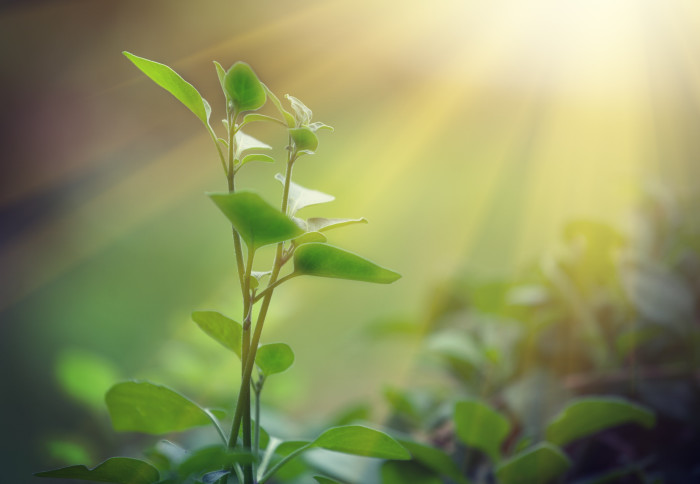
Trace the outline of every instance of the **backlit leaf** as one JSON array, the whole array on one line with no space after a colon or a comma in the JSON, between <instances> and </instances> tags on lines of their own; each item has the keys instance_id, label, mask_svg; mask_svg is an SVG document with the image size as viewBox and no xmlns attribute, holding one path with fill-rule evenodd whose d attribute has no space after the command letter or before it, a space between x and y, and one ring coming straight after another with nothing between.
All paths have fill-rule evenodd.
<instances>
[{"instance_id":1,"label":"backlit leaf","mask_svg":"<svg viewBox=\"0 0 700 484\"><path fill-rule=\"evenodd\" d=\"M565 473L571 465L571 461L559 448L547 443L541 443L504 461L495 468L495 473L500 484L546 484Z\"/></svg>"},{"instance_id":2,"label":"backlit leaf","mask_svg":"<svg viewBox=\"0 0 700 484\"><path fill-rule=\"evenodd\" d=\"M471 447L484 451L496 463L500 458L500 447L510 431L510 424L504 416L484 403L474 400L457 402L454 417L457 437L464 443Z\"/></svg>"},{"instance_id":3,"label":"backlit leaf","mask_svg":"<svg viewBox=\"0 0 700 484\"><path fill-rule=\"evenodd\" d=\"M266 115L255 113L250 113L245 115L242 122L239 127L242 127L254 122L273 122L279 124L286 125L284 122L276 118Z\"/></svg>"},{"instance_id":4,"label":"backlit leaf","mask_svg":"<svg viewBox=\"0 0 700 484\"><path fill-rule=\"evenodd\" d=\"M294 362L294 354L289 345L282 343L264 344L258 348L255 361L258 366L264 375L268 376L274 374L286 371Z\"/></svg>"},{"instance_id":5,"label":"backlit leaf","mask_svg":"<svg viewBox=\"0 0 700 484\"><path fill-rule=\"evenodd\" d=\"M290 182L289 193L288 213L293 216L298 210L311 205L330 202L336 199L335 197L316 190L306 188L293 182ZM285 181L284 175L277 173L274 178L279 181L284 185Z\"/></svg>"},{"instance_id":6,"label":"backlit leaf","mask_svg":"<svg viewBox=\"0 0 700 484\"><path fill-rule=\"evenodd\" d=\"M268 155L257 153L253 153L255 154L250 154L245 156L241 161L241 165L254 161L274 163L275 159Z\"/></svg>"},{"instance_id":7,"label":"backlit leaf","mask_svg":"<svg viewBox=\"0 0 700 484\"><path fill-rule=\"evenodd\" d=\"M236 133L234 137L236 147L236 151L235 155L237 159L240 159L242 154L246 151L253 149L261 149L270 150L273 148L265 143L239 130Z\"/></svg>"},{"instance_id":8,"label":"backlit leaf","mask_svg":"<svg viewBox=\"0 0 700 484\"><path fill-rule=\"evenodd\" d=\"M166 65L143 58L124 51L123 53L132 63L157 84L169 92L195 114L204 124L208 126L211 109L208 103L202 97L196 89L173 70Z\"/></svg>"},{"instance_id":9,"label":"backlit leaf","mask_svg":"<svg viewBox=\"0 0 700 484\"><path fill-rule=\"evenodd\" d=\"M310 218L306 220L308 231L316 231L321 232L353 224L362 223L366 224L368 222L366 218L349 219L345 218L321 218L318 217L314 218Z\"/></svg>"},{"instance_id":10,"label":"backlit leaf","mask_svg":"<svg viewBox=\"0 0 700 484\"><path fill-rule=\"evenodd\" d=\"M105 398L114 429L118 431L130 431L158 435L210 424L211 420L206 411L185 397L166 387L146 382L119 382L108 391Z\"/></svg>"},{"instance_id":11,"label":"backlit leaf","mask_svg":"<svg viewBox=\"0 0 700 484\"><path fill-rule=\"evenodd\" d=\"M94 468L90 469L83 465L72 466L54 470L38 473L34 476L51 478L85 480L95 482L101 482L123 484L149 484L158 482L160 478L158 470L147 462L136 459L123 457L113 457L105 461Z\"/></svg>"},{"instance_id":12,"label":"backlit leaf","mask_svg":"<svg viewBox=\"0 0 700 484\"><path fill-rule=\"evenodd\" d=\"M278 97L263 83L263 87L268 97L272 102L273 104L282 115L288 126L291 128L295 126L295 120L291 113L290 113L284 109Z\"/></svg>"},{"instance_id":13,"label":"backlit leaf","mask_svg":"<svg viewBox=\"0 0 700 484\"><path fill-rule=\"evenodd\" d=\"M332 132L334 131L334 128L321 122L315 122L309 124L309 128L314 132L316 132L322 129L324 129L328 130Z\"/></svg>"},{"instance_id":14,"label":"backlit leaf","mask_svg":"<svg viewBox=\"0 0 700 484\"><path fill-rule=\"evenodd\" d=\"M218 342L235 353L240 357L241 353L241 346L242 328L241 324L215 311L196 311L192 313L192 319L205 333Z\"/></svg>"},{"instance_id":15,"label":"backlit leaf","mask_svg":"<svg viewBox=\"0 0 700 484\"><path fill-rule=\"evenodd\" d=\"M330 428L313 441L313 446L329 450L348 454L386 459L407 460L411 457L408 451L390 436L382 432L362 426L350 426Z\"/></svg>"},{"instance_id":16,"label":"backlit leaf","mask_svg":"<svg viewBox=\"0 0 700 484\"><path fill-rule=\"evenodd\" d=\"M267 245L294 238L304 233L293 221L263 200L260 196L252 192L240 191L232 193L208 194L230 221L251 250Z\"/></svg>"},{"instance_id":17,"label":"backlit leaf","mask_svg":"<svg viewBox=\"0 0 700 484\"><path fill-rule=\"evenodd\" d=\"M556 416L550 422L546 431L547 440L562 447L573 441L611 427L628 423L636 423L647 428L653 427L655 422L654 414L647 408L616 397L588 397L578 399L570 403Z\"/></svg>"},{"instance_id":18,"label":"backlit leaf","mask_svg":"<svg viewBox=\"0 0 700 484\"><path fill-rule=\"evenodd\" d=\"M296 127L308 126L312 118L312 111L302 102L297 98L288 94L284 96L290 103L295 115Z\"/></svg>"},{"instance_id":19,"label":"backlit leaf","mask_svg":"<svg viewBox=\"0 0 700 484\"><path fill-rule=\"evenodd\" d=\"M294 253L295 273L322 277L337 278L378 283L391 283L402 277L398 273L382 267L356 254L326 244L312 243L299 247Z\"/></svg>"},{"instance_id":20,"label":"backlit leaf","mask_svg":"<svg viewBox=\"0 0 700 484\"><path fill-rule=\"evenodd\" d=\"M266 93L260 81L252 69L247 63L241 62L236 62L229 70L226 74L224 80L224 88L235 108L237 112L250 111L256 110L263 106L266 100Z\"/></svg>"},{"instance_id":21,"label":"backlit leaf","mask_svg":"<svg viewBox=\"0 0 700 484\"><path fill-rule=\"evenodd\" d=\"M319 232L306 232L306 233L297 238L293 240L294 244L297 246L310 243L324 243L328 240L326 236Z\"/></svg>"},{"instance_id":22,"label":"backlit leaf","mask_svg":"<svg viewBox=\"0 0 700 484\"><path fill-rule=\"evenodd\" d=\"M227 103L227 105L230 100L225 88L225 78L226 72L219 62L213 60L222 91L224 92Z\"/></svg>"},{"instance_id":23,"label":"backlit leaf","mask_svg":"<svg viewBox=\"0 0 700 484\"><path fill-rule=\"evenodd\" d=\"M301 127L297 128L292 128L288 130L291 137L295 151L300 151L315 152L318 146L318 138L312 129L308 127Z\"/></svg>"}]
</instances>

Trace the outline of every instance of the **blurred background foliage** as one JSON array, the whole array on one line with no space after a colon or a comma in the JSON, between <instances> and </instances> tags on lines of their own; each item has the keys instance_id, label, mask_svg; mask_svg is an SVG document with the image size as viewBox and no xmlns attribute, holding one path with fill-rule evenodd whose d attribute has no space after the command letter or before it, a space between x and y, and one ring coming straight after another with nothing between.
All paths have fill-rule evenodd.
<instances>
[{"instance_id":1,"label":"blurred background foliage","mask_svg":"<svg viewBox=\"0 0 700 484\"><path fill-rule=\"evenodd\" d=\"M365 401L375 422L394 421L432 437L431 405L463 395L478 395L507 410L532 438L567 396L590 393L623 394L658 410L660 435L646 434L632 455L654 440L668 442L668 461L687 471L682 444L698 442L692 405L697 405L697 205L692 196L697 182L700 7L693 2L511 0L418 2L328 0L168 2L6 0L0 8L2 174L0 178L0 354L4 378L1 449L9 482L25 482L32 471L66 463L100 461L116 449L138 453L139 437L113 435L100 404L103 388L122 378L151 378L210 405L228 405L236 382L236 365L192 325L188 315L197 308L239 313L228 229L202 192L225 188L216 156L197 120L137 72L120 54L123 49L169 64L195 85L223 118L223 103L212 62L248 61L273 92L297 96L337 132L322 137L318 156L297 165L298 182L335 195L337 200L306 215L367 217L371 224L339 230L330 240L400 271L402 282L380 289L342 281L296 280L278 294L265 339L288 342L298 355L294 368L270 383L266 397L270 421L278 410L298 426L332 418L348 405ZM279 164L249 170L246 181L271 200L277 193ZM279 131L261 128L250 133L279 145Z\"/></svg>"}]
</instances>

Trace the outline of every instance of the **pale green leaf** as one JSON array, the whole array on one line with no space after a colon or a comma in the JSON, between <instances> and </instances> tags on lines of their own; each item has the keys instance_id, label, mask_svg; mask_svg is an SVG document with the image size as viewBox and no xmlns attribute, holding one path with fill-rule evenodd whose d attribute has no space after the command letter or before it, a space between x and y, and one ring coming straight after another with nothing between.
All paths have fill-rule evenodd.
<instances>
[{"instance_id":1,"label":"pale green leaf","mask_svg":"<svg viewBox=\"0 0 700 484\"><path fill-rule=\"evenodd\" d=\"M310 153L315 152L318 146L318 139L314 131L307 127L301 127L297 128L288 129L293 143L293 147L295 151L306 151Z\"/></svg>"},{"instance_id":2,"label":"pale green leaf","mask_svg":"<svg viewBox=\"0 0 700 484\"><path fill-rule=\"evenodd\" d=\"M286 371L293 363L295 358L292 349L287 344L281 343L273 343L260 346L257 351L255 360L262 373L266 376Z\"/></svg>"},{"instance_id":3,"label":"pale green leaf","mask_svg":"<svg viewBox=\"0 0 700 484\"><path fill-rule=\"evenodd\" d=\"M316 231L321 232L353 224L364 223L364 224L368 223L367 219L363 217L363 218L350 219L346 218L326 218L314 217L306 220L308 231Z\"/></svg>"},{"instance_id":4,"label":"pale green leaf","mask_svg":"<svg viewBox=\"0 0 700 484\"><path fill-rule=\"evenodd\" d=\"M236 62L229 70L226 74L224 80L224 88L236 111L239 112L256 110L263 106L266 100L266 94L262 84L252 69L247 63L241 62Z\"/></svg>"},{"instance_id":5,"label":"pale green leaf","mask_svg":"<svg viewBox=\"0 0 700 484\"><path fill-rule=\"evenodd\" d=\"M337 278L378 283L391 283L402 277L398 273L382 267L356 254L325 244L312 243L301 246L296 250L294 255L295 273L299 274L333 278Z\"/></svg>"},{"instance_id":6,"label":"pale green leaf","mask_svg":"<svg viewBox=\"0 0 700 484\"><path fill-rule=\"evenodd\" d=\"M244 156L240 163L242 165L251 162L255 161L273 163L275 162L275 159L268 155L257 153Z\"/></svg>"},{"instance_id":7,"label":"pale green leaf","mask_svg":"<svg viewBox=\"0 0 700 484\"><path fill-rule=\"evenodd\" d=\"M310 243L324 243L327 241L327 237L323 234L319 232L308 232L293 240L294 244L297 246Z\"/></svg>"},{"instance_id":8,"label":"pale green leaf","mask_svg":"<svg viewBox=\"0 0 700 484\"><path fill-rule=\"evenodd\" d=\"M227 217L251 250L255 250L260 247L294 238L302 234L302 230L289 218L263 200L260 196L252 192L241 191L232 193L209 194L210 197Z\"/></svg>"},{"instance_id":9,"label":"pale green leaf","mask_svg":"<svg viewBox=\"0 0 700 484\"><path fill-rule=\"evenodd\" d=\"M278 97L263 83L263 87L268 97L272 102L273 104L282 115L287 124L290 128L295 126L295 120L291 113L290 113L284 109Z\"/></svg>"},{"instance_id":10,"label":"pale green leaf","mask_svg":"<svg viewBox=\"0 0 700 484\"><path fill-rule=\"evenodd\" d=\"M219 62L213 60L222 91L224 92L227 103L231 100L230 99L225 87L225 78L226 72ZM227 131L228 133L228 128Z\"/></svg>"},{"instance_id":11,"label":"pale green leaf","mask_svg":"<svg viewBox=\"0 0 700 484\"><path fill-rule=\"evenodd\" d=\"M260 149L271 150L272 148L271 146L239 130L236 132L234 137L236 150L235 157L240 160L242 154L246 151L253 149Z\"/></svg>"},{"instance_id":12,"label":"pale green leaf","mask_svg":"<svg viewBox=\"0 0 700 484\"><path fill-rule=\"evenodd\" d=\"M255 113L250 113L245 115L242 122L239 127L239 129L251 123L256 122L272 122L286 126L284 122L276 118L266 115Z\"/></svg>"},{"instance_id":13,"label":"pale green leaf","mask_svg":"<svg viewBox=\"0 0 700 484\"><path fill-rule=\"evenodd\" d=\"M306 188L293 182L290 182L289 193L288 211L291 215L295 215L297 211L305 207L317 204L330 202L336 199L335 197L316 190ZM277 173L274 178L279 181L284 185L285 181L284 175Z\"/></svg>"},{"instance_id":14,"label":"pale green leaf","mask_svg":"<svg viewBox=\"0 0 700 484\"><path fill-rule=\"evenodd\" d=\"M469 400L456 403L454 418L457 438L469 446L483 451L496 463L501 457L500 447L510 431L510 423L504 416L484 403L474 400Z\"/></svg>"},{"instance_id":15,"label":"pale green leaf","mask_svg":"<svg viewBox=\"0 0 700 484\"><path fill-rule=\"evenodd\" d=\"M334 128L321 122L315 122L309 124L309 128L314 132L316 132L322 129L324 129L328 130L332 132L334 131Z\"/></svg>"},{"instance_id":16,"label":"pale green leaf","mask_svg":"<svg viewBox=\"0 0 700 484\"><path fill-rule=\"evenodd\" d=\"M241 344L242 328L241 324L229 318L218 312L212 311L196 311L192 313L192 319L205 333L218 342L235 353L240 359L241 353Z\"/></svg>"},{"instance_id":17,"label":"pale green leaf","mask_svg":"<svg viewBox=\"0 0 700 484\"><path fill-rule=\"evenodd\" d=\"M326 431L313 441L312 446L348 454L386 459L407 460L411 458L410 453L393 438L382 432L362 426L352 425L332 428Z\"/></svg>"},{"instance_id":18,"label":"pale green leaf","mask_svg":"<svg viewBox=\"0 0 700 484\"><path fill-rule=\"evenodd\" d=\"M504 461L495 468L495 473L500 484L546 484L565 473L571 465L571 461L559 448L547 443L541 443Z\"/></svg>"},{"instance_id":19,"label":"pale green leaf","mask_svg":"<svg viewBox=\"0 0 700 484\"><path fill-rule=\"evenodd\" d=\"M312 118L312 111L302 102L297 98L288 94L284 96L290 103L295 114L296 127L308 126Z\"/></svg>"},{"instance_id":20,"label":"pale green leaf","mask_svg":"<svg viewBox=\"0 0 700 484\"><path fill-rule=\"evenodd\" d=\"M131 431L157 435L183 430L212 423L210 417L206 411L190 400L168 388L147 382L130 381L116 384L108 391L105 398L114 429L118 431Z\"/></svg>"},{"instance_id":21,"label":"pale green leaf","mask_svg":"<svg viewBox=\"0 0 700 484\"><path fill-rule=\"evenodd\" d=\"M650 409L617 397L584 397L571 402L557 415L550 421L546 431L547 440L562 447L575 440L615 426L630 423L635 423L651 429L655 422L654 414Z\"/></svg>"},{"instance_id":22,"label":"pale green leaf","mask_svg":"<svg viewBox=\"0 0 700 484\"><path fill-rule=\"evenodd\" d=\"M72 466L54 470L38 473L34 476L61 479L70 479L121 484L150 484L160 481L159 471L149 463L137 459L122 457L113 457L105 461L94 468L90 469L83 465Z\"/></svg>"},{"instance_id":23,"label":"pale green leaf","mask_svg":"<svg viewBox=\"0 0 700 484\"><path fill-rule=\"evenodd\" d=\"M138 68L146 75L157 84L169 92L195 114L204 124L208 126L211 109L207 103L195 88L169 67L163 64L140 57L125 51L122 53Z\"/></svg>"}]
</instances>

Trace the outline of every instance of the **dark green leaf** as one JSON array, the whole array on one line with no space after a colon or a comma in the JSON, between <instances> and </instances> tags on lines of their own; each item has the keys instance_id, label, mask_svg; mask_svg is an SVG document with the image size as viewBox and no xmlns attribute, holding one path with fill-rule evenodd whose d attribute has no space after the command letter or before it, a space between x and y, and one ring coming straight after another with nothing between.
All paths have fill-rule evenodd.
<instances>
[{"instance_id":1,"label":"dark green leaf","mask_svg":"<svg viewBox=\"0 0 700 484\"><path fill-rule=\"evenodd\" d=\"M323 476L313 476L313 477L317 482L319 484L341 484L340 482Z\"/></svg>"},{"instance_id":2,"label":"dark green leaf","mask_svg":"<svg viewBox=\"0 0 700 484\"><path fill-rule=\"evenodd\" d=\"M495 474L501 484L546 484L566 472L571 465L571 461L559 448L547 443L541 443L504 461L495 468Z\"/></svg>"},{"instance_id":3,"label":"dark green leaf","mask_svg":"<svg viewBox=\"0 0 700 484\"><path fill-rule=\"evenodd\" d=\"M339 218L320 218L310 218L306 220L308 231L316 231L321 232L353 224L362 223L368 223L366 218L349 219Z\"/></svg>"},{"instance_id":4,"label":"dark green leaf","mask_svg":"<svg viewBox=\"0 0 700 484\"><path fill-rule=\"evenodd\" d=\"M459 469L452 459L445 453L441 450L437 448L415 442L404 440L398 440L412 455L414 459L437 474L446 476L458 483L463 484L468 484L469 481L464 477Z\"/></svg>"},{"instance_id":5,"label":"dark green leaf","mask_svg":"<svg viewBox=\"0 0 700 484\"><path fill-rule=\"evenodd\" d=\"M294 362L294 354L289 345L282 343L264 344L258 348L255 361L262 373L266 376L286 371Z\"/></svg>"},{"instance_id":6,"label":"dark green leaf","mask_svg":"<svg viewBox=\"0 0 700 484\"><path fill-rule=\"evenodd\" d=\"M235 463L252 463L254 459L251 453L228 449L222 445L214 445L199 449L188 456L178 467L178 474L184 478L193 475L200 475L205 473L222 469Z\"/></svg>"},{"instance_id":7,"label":"dark green leaf","mask_svg":"<svg viewBox=\"0 0 700 484\"><path fill-rule=\"evenodd\" d=\"M289 218L263 200L260 196L252 192L239 191L234 193L208 194L227 217L251 250L255 250L260 247L290 239L300 235L304 232Z\"/></svg>"},{"instance_id":8,"label":"dark green leaf","mask_svg":"<svg viewBox=\"0 0 700 484\"><path fill-rule=\"evenodd\" d=\"M240 163L241 165L254 161L274 163L275 159L268 155L256 153L244 156Z\"/></svg>"},{"instance_id":9,"label":"dark green leaf","mask_svg":"<svg viewBox=\"0 0 700 484\"><path fill-rule=\"evenodd\" d=\"M152 434L162 434L210 424L211 420L206 411L185 397L165 387L147 382L130 381L116 384L108 391L105 398L114 429L118 431L131 431Z\"/></svg>"},{"instance_id":10,"label":"dark green leaf","mask_svg":"<svg viewBox=\"0 0 700 484\"><path fill-rule=\"evenodd\" d=\"M414 461L406 462L402 462L390 461L383 464L381 468L381 484L441 484L444 482L431 470Z\"/></svg>"},{"instance_id":11,"label":"dark green leaf","mask_svg":"<svg viewBox=\"0 0 700 484\"><path fill-rule=\"evenodd\" d=\"M146 462L137 459L122 457L115 457L107 460L97 466L93 469L89 469L84 465L72 466L35 474L38 477L69 479L86 480L96 482L102 482L122 484L149 484L158 482L160 478L158 470L154 467Z\"/></svg>"},{"instance_id":12,"label":"dark green leaf","mask_svg":"<svg viewBox=\"0 0 700 484\"><path fill-rule=\"evenodd\" d=\"M196 115L204 124L208 126L211 109L208 103L202 97L196 89L173 70L166 65L136 56L124 50L123 54L137 67L152 80L157 84L169 92L180 101Z\"/></svg>"},{"instance_id":13,"label":"dark green leaf","mask_svg":"<svg viewBox=\"0 0 700 484\"><path fill-rule=\"evenodd\" d=\"M266 93L260 81L250 66L243 62L236 62L225 75L224 82L225 91L232 102L237 112L250 111L256 110L263 106L266 100Z\"/></svg>"},{"instance_id":14,"label":"dark green leaf","mask_svg":"<svg viewBox=\"0 0 700 484\"><path fill-rule=\"evenodd\" d=\"M382 267L356 254L325 244L311 243L299 247L294 253L295 273L322 277L337 278L378 283L391 283L402 277L398 273Z\"/></svg>"},{"instance_id":15,"label":"dark green leaf","mask_svg":"<svg viewBox=\"0 0 700 484\"><path fill-rule=\"evenodd\" d=\"M316 190L306 188L293 182L290 182L289 195L288 211L292 216L299 210L308 206L317 204L330 202L336 199L335 197ZM277 173L274 178L279 181L284 185L285 181L284 175Z\"/></svg>"},{"instance_id":16,"label":"dark green leaf","mask_svg":"<svg viewBox=\"0 0 700 484\"><path fill-rule=\"evenodd\" d=\"M568 404L548 425L546 433L548 441L560 446L564 446L573 441L611 427L628 423L636 423L648 428L653 427L655 422L654 414L650 409L617 397L587 397L578 399Z\"/></svg>"},{"instance_id":17,"label":"dark green leaf","mask_svg":"<svg viewBox=\"0 0 700 484\"><path fill-rule=\"evenodd\" d=\"M318 148L318 139L314 131L307 127L300 127L298 128L292 128L288 130L293 143L294 150L298 152L301 151L306 151L312 153Z\"/></svg>"},{"instance_id":18,"label":"dark green leaf","mask_svg":"<svg viewBox=\"0 0 700 484\"><path fill-rule=\"evenodd\" d=\"M235 353L240 359L241 353L241 349L242 327L239 323L215 311L196 311L192 313L192 319L205 333L218 342Z\"/></svg>"},{"instance_id":19,"label":"dark green leaf","mask_svg":"<svg viewBox=\"0 0 700 484\"><path fill-rule=\"evenodd\" d=\"M500 447L510 431L510 424L505 417L484 403L473 400L457 402L454 417L457 437L468 446L478 449L486 453L496 463L500 458Z\"/></svg>"},{"instance_id":20,"label":"dark green leaf","mask_svg":"<svg viewBox=\"0 0 700 484\"><path fill-rule=\"evenodd\" d=\"M382 432L362 426L352 425L332 428L326 431L313 441L313 446L333 451L349 454L386 459L407 460L411 457L408 451L390 436Z\"/></svg>"}]
</instances>

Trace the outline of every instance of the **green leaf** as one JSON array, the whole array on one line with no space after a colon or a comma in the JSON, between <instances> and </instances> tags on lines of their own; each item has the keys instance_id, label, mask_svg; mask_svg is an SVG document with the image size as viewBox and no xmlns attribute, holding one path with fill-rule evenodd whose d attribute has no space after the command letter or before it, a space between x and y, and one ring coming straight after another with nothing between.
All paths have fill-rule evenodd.
<instances>
[{"instance_id":1,"label":"green leaf","mask_svg":"<svg viewBox=\"0 0 700 484\"><path fill-rule=\"evenodd\" d=\"M205 125L209 126L209 118L211 111L209 104L204 99L195 88L169 67L163 64L140 57L125 51L123 53L132 63L157 84L169 92L195 114Z\"/></svg>"},{"instance_id":2,"label":"green leaf","mask_svg":"<svg viewBox=\"0 0 700 484\"><path fill-rule=\"evenodd\" d=\"M628 423L636 423L648 428L653 428L655 421L654 414L650 409L618 397L588 397L577 399L570 403L556 416L550 421L546 431L547 440L559 446L564 446L573 441L611 427Z\"/></svg>"},{"instance_id":3,"label":"green leaf","mask_svg":"<svg viewBox=\"0 0 700 484\"><path fill-rule=\"evenodd\" d=\"M187 477L194 474L199 475L209 472L222 469L235 463L247 464L255 461L251 453L228 449L222 445L214 445L199 449L189 455L178 467L178 474L183 478Z\"/></svg>"},{"instance_id":4,"label":"green leaf","mask_svg":"<svg viewBox=\"0 0 700 484\"><path fill-rule=\"evenodd\" d=\"M444 475L461 484L468 484L469 481L463 476L461 471L450 457L440 449L430 446L411 441L403 440L398 441L412 454L413 458L427 468L440 475Z\"/></svg>"},{"instance_id":5,"label":"green leaf","mask_svg":"<svg viewBox=\"0 0 700 484\"><path fill-rule=\"evenodd\" d=\"M304 233L293 221L263 200L260 196L252 192L240 191L233 193L209 194L210 197L227 217L251 250L255 250L260 247L294 238Z\"/></svg>"},{"instance_id":6,"label":"green leaf","mask_svg":"<svg viewBox=\"0 0 700 484\"><path fill-rule=\"evenodd\" d=\"M286 371L293 363L295 358L292 350L287 344L281 343L264 344L258 348L255 361L262 373L266 376Z\"/></svg>"},{"instance_id":7,"label":"green leaf","mask_svg":"<svg viewBox=\"0 0 700 484\"><path fill-rule=\"evenodd\" d=\"M166 387L146 382L129 381L116 384L107 393L105 398L114 429L118 431L131 431L155 435L184 430L213 423L205 410L185 397Z\"/></svg>"},{"instance_id":8,"label":"green leaf","mask_svg":"<svg viewBox=\"0 0 700 484\"><path fill-rule=\"evenodd\" d=\"M293 116L287 111L283 107L278 97L264 84L262 84L268 97L272 102L277 109L281 114L290 128L295 126L295 120Z\"/></svg>"},{"instance_id":9,"label":"green leaf","mask_svg":"<svg viewBox=\"0 0 700 484\"><path fill-rule=\"evenodd\" d=\"M504 461L495 468L495 474L501 484L546 484L557 477L565 473L571 465L571 461L559 448L547 443L541 443Z\"/></svg>"},{"instance_id":10,"label":"green leaf","mask_svg":"<svg viewBox=\"0 0 700 484\"><path fill-rule=\"evenodd\" d=\"M120 379L116 368L111 362L93 353L75 349L64 350L59 356L55 368L57 378L64 391L77 400L96 408L102 410L104 403L104 394L114 383Z\"/></svg>"},{"instance_id":11,"label":"green leaf","mask_svg":"<svg viewBox=\"0 0 700 484\"><path fill-rule=\"evenodd\" d=\"M284 122L276 118L266 115L255 113L250 113L245 115L242 122L239 127L239 129L251 123L256 122L272 122L286 126Z\"/></svg>"},{"instance_id":12,"label":"green leaf","mask_svg":"<svg viewBox=\"0 0 700 484\"><path fill-rule=\"evenodd\" d=\"M352 425L332 428L326 431L313 441L312 445L319 448L348 454L386 459L407 460L411 458L409 452L400 444L390 436L382 432L362 426L356 426Z\"/></svg>"},{"instance_id":13,"label":"green leaf","mask_svg":"<svg viewBox=\"0 0 700 484\"><path fill-rule=\"evenodd\" d=\"M136 459L123 457L113 457L105 461L94 468L90 469L83 465L72 466L44 472L36 473L35 476L40 477L69 479L86 480L96 482L102 482L122 484L149 484L158 482L160 478L158 470L147 462Z\"/></svg>"},{"instance_id":14,"label":"green leaf","mask_svg":"<svg viewBox=\"0 0 700 484\"><path fill-rule=\"evenodd\" d=\"M341 484L340 482L330 478L322 476L313 476L313 477L317 482L319 484Z\"/></svg>"},{"instance_id":15,"label":"green leaf","mask_svg":"<svg viewBox=\"0 0 700 484\"><path fill-rule=\"evenodd\" d=\"M337 278L378 283L391 283L402 277L398 273L382 267L356 254L326 244L312 243L299 247L294 253L295 273L322 277Z\"/></svg>"},{"instance_id":16,"label":"green leaf","mask_svg":"<svg viewBox=\"0 0 700 484\"><path fill-rule=\"evenodd\" d=\"M226 72L219 62L213 60L222 91L224 92L227 103L227 106L230 100L229 96L225 88L225 78Z\"/></svg>"},{"instance_id":17,"label":"green leaf","mask_svg":"<svg viewBox=\"0 0 700 484\"><path fill-rule=\"evenodd\" d=\"M309 128L314 132L316 132L322 129L324 129L328 130L332 132L334 131L334 128L321 122L315 122L309 124Z\"/></svg>"},{"instance_id":18,"label":"green leaf","mask_svg":"<svg viewBox=\"0 0 700 484\"><path fill-rule=\"evenodd\" d=\"M256 153L247 155L241 160L240 164L243 165L250 162L255 161L274 163L275 159L268 155Z\"/></svg>"},{"instance_id":19,"label":"green leaf","mask_svg":"<svg viewBox=\"0 0 700 484\"><path fill-rule=\"evenodd\" d=\"M312 118L312 111L302 102L297 98L288 94L284 96L290 103L295 114L296 127L308 126Z\"/></svg>"},{"instance_id":20,"label":"green leaf","mask_svg":"<svg viewBox=\"0 0 700 484\"><path fill-rule=\"evenodd\" d=\"M298 237L293 240L294 244L297 246L310 243L324 243L328 240L326 236L319 232L307 232L299 237Z\"/></svg>"},{"instance_id":21,"label":"green leaf","mask_svg":"<svg viewBox=\"0 0 700 484\"><path fill-rule=\"evenodd\" d=\"M300 127L298 128L292 128L288 130L292 140L294 151L306 151L313 154L318 146L318 139L313 130L308 127Z\"/></svg>"},{"instance_id":22,"label":"green leaf","mask_svg":"<svg viewBox=\"0 0 700 484\"><path fill-rule=\"evenodd\" d=\"M347 219L348 218L322 218L317 217L313 218L310 218L306 220L308 231L314 231L321 232L353 224L362 223L367 224L368 222L366 218Z\"/></svg>"},{"instance_id":23,"label":"green leaf","mask_svg":"<svg viewBox=\"0 0 700 484\"><path fill-rule=\"evenodd\" d=\"M414 461L404 462L390 461L383 464L381 468L381 484L442 484L443 480L440 478L431 470Z\"/></svg>"},{"instance_id":24,"label":"green leaf","mask_svg":"<svg viewBox=\"0 0 700 484\"><path fill-rule=\"evenodd\" d=\"M224 88L235 108L237 112L250 111L256 110L263 106L266 100L266 94L262 84L252 69L247 63L241 62L236 62L229 70L226 74L224 80Z\"/></svg>"},{"instance_id":25,"label":"green leaf","mask_svg":"<svg viewBox=\"0 0 700 484\"><path fill-rule=\"evenodd\" d=\"M510 424L504 416L487 405L481 402L473 400L457 402L454 417L457 437L464 443L471 447L478 449L486 453L494 462L498 462L501 456L500 447L510 431Z\"/></svg>"},{"instance_id":26,"label":"green leaf","mask_svg":"<svg viewBox=\"0 0 700 484\"><path fill-rule=\"evenodd\" d=\"M288 211L291 215L295 215L298 210L311 205L330 202L336 199L335 197L316 190L306 188L293 182L290 182L289 193ZM275 175L275 179L281 182L284 187L285 176L279 173Z\"/></svg>"},{"instance_id":27,"label":"green leaf","mask_svg":"<svg viewBox=\"0 0 700 484\"><path fill-rule=\"evenodd\" d=\"M192 313L192 319L205 333L241 358L241 348L242 328L241 324L229 318L218 312L212 311L196 311Z\"/></svg>"},{"instance_id":28,"label":"green leaf","mask_svg":"<svg viewBox=\"0 0 700 484\"><path fill-rule=\"evenodd\" d=\"M251 271L250 284L251 289L255 289L259 286L262 279L269 276L271 273L271 271Z\"/></svg>"}]
</instances>

